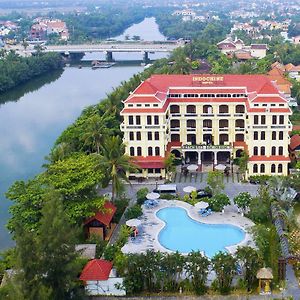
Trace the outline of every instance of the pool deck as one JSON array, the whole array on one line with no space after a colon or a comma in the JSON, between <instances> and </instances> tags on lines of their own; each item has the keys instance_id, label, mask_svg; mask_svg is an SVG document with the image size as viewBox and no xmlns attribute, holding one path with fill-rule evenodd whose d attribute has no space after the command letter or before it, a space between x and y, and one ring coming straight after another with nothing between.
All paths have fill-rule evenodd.
<instances>
[{"instance_id":1,"label":"pool deck","mask_svg":"<svg viewBox=\"0 0 300 300\"><path fill-rule=\"evenodd\" d=\"M156 207L152 208L147 208L143 205L143 214L141 218L142 224L139 226L140 230L139 235L134 239L130 239L122 248L122 253L140 253L148 251L146 250L151 250L170 253L174 252L164 247L159 243L158 238L159 233L166 224L156 216L156 212L163 208L172 207L179 207L184 208L192 219L207 224L223 224L234 225L245 231L245 238L238 244L226 247L229 253L234 254L238 246L250 246L255 248L253 238L249 232L249 230L254 224L252 221L238 213L232 212L226 212L222 213L218 212L214 212L210 215L206 217L201 217L198 212L200 210L185 202L176 200L165 200L161 199Z\"/></svg>"}]
</instances>

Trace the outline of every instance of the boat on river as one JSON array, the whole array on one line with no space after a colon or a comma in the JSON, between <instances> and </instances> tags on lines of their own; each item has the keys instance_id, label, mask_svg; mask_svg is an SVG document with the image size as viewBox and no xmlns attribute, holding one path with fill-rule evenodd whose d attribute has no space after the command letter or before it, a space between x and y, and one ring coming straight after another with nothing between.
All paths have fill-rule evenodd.
<instances>
[{"instance_id":1,"label":"boat on river","mask_svg":"<svg viewBox=\"0 0 300 300\"><path fill-rule=\"evenodd\" d=\"M117 63L113 62L105 62L97 61L93 61L92 64L92 69L103 68L109 68L115 65Z\"/></svg>"}]
</instances>

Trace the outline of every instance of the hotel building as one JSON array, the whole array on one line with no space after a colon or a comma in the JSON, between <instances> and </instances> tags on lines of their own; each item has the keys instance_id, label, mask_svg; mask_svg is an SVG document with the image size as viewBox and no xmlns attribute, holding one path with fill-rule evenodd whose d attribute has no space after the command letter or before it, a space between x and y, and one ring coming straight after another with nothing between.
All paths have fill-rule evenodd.
<instances>
[{"instance_id":1,"label":"hotel building","mask_svg":"<svg viewBox=\"0 0 300 300\"><path fill-rule=\"evenodd\" d=\"M197 163L200 170L203 164L216 165L220 163L230 163L232 159L240 156L244 150L249 156L247 175L265 174L272 175L287 175L289 159L288 147L289 143L289 132L292 128L289 118L291 111L283 94L278 91L277 85L264 75L153 75L137 87L124 102L124 107L121 113L123 120L121 128L126 146L126 153L135 158L136 163L141 167L141 173L137 176L150 177L165 177L164 160L169 152L174 153L176 157L181 157L188 163Z\"/></svg>"}]
</instances>

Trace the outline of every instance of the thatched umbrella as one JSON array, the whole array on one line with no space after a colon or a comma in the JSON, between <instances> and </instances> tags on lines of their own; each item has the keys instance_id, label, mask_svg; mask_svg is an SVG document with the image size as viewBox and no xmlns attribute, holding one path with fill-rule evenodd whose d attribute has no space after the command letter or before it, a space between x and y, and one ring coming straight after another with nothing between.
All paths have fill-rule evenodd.
<instances>
[{"instance_id":1,"label":"thatched umbrella","mask_svg":"<svg viewBox=\"0 0 300 300\"><path fill-rule=\"evenodd\" d=\"M264 286L263 293L266 294L270 293L270 282L273 278L272 269L270 268L262 268L260 269L259 269L256 276L259 281L259 289L261 292L262 288Z\"/></svg>"}]
</instances>

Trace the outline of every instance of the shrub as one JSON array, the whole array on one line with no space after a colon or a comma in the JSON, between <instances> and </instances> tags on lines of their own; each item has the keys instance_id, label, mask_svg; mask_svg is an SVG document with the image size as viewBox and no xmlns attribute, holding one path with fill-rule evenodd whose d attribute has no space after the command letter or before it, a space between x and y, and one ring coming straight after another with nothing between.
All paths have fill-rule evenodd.
<instances>
[{"instance_id":1,"label":"shrub","mask_svg":"<svg viewBox=\"0 0 300 300\"><path fill-rule=\"evenodd\" d=\"M268 183L266 182L270 179L270 175L252 175L254 176L250 176L249 179L250 180L252 180L259 183L259 184L263 184Z\"/></svg>"},{"instance_id":2,"label":"shrub","mask_svg":"<svg viewBox=\"0 0 300 300\"><path fill-rule=\"evenodd\" d=\"M120 249L116 244L109 244L111 245L107 245L104 251L103 255L105 260L112 261L113 261L115 256L117 252L121 250Z\"/></svg>"},{"instance_id":3,"label":"shrub","mask_svg":"<svg viewBox=\"0 0 300 300\"><path fill-rule=\"evenodd\" d=\"M141 205L145 202L146 198L146 194L147 195L149 191L147 187L143 188L142 188L137 191L136 196L137 200L137 204Z\"/></svg>"},{"instance_id":4,"label":"shrub","mask_svg":"<svg viewBox=\"0 0 300 300\"><path fill-rule=\"evenodd\" d=\"M107 241L99 239L99 237L97 235L93 234L89 237L88 242L88 243L95 244L96 244L96 258L100 258L102 255L104 251L106 246L107 246Z\"/></svg>"},{"instance_id":5,"label":"shrub","mask_svg":"<svg viewBox=\"0 0 300 300\"><path fill-rule=\"evenodd\" d=\"M247 206L248 208L251 202L252 198L252 196L247 192L240 192L234 199L234 203L240 208L244 210L245 210Z\"/></svg>"},{"instance_id":6,"label":"shrub","mask_svg":"<svg viewBox=\"0 0 300 300\"><path fill-rule=\"evenodd\" d=\"M126 220L127 220L140 217L142 214L142 209L140 205L137 204L133 206L129 208L128 208L125 214L125 216Z\"/></svg>"},{"instance_id":7,"label":"shrub","mask_svg":"<svg viewBox=\"0 0 300 300\"><path fill-rule=\"evenodd\" d=\"M129 201L128 199L124 198L125 199L120 199L115 201L114 204L117 208L116 212L113 218L113 222L118 224L125 210L128 205Z\"/></svg>"},{"instance_id":8,"label":"shrub","mask_svg":"<svg viewBox=\"0 0 300 300\"><path fill-rule=\"evenodd\" d=\"M213 211L219 212L222 211L225 206L230 204L230 201L227 195L222 193L214 196L208 200L209 205Z\"/></svg>"}]
</instances>

